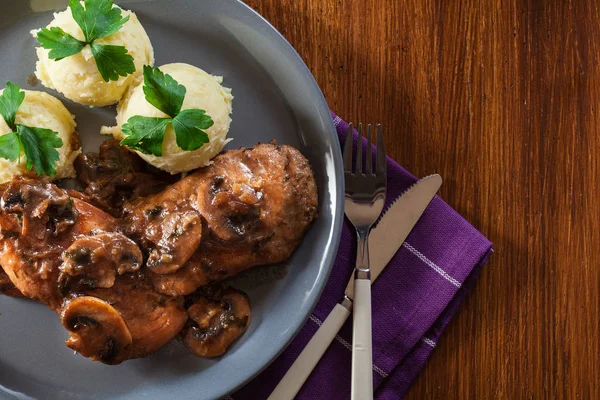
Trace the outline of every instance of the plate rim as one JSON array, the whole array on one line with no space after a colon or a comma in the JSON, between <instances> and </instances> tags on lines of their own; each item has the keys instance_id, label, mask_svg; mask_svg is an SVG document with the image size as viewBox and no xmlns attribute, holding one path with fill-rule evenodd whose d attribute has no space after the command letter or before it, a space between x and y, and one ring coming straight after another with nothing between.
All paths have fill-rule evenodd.
<instances>
[{"instance_id":1,"label":"plate rim","mask_svg":"<svg viewBox=\"0 0 600 400\"><path fill-rule=\"evenodd\" d=\"M321 297L333 267L341 239L342 224L344 215L343 204L345 188L343 176L343 166L341 152L341 148L333 119L330 113L331 112L324 95L314 76L300 55L287 39L265 17L241 0L228 0L243 7L275 33L277 39L285 45L299 63L300 67L309 78L311 84L316 90L319 95L318 101L320 109L324 107L329 115L327 126L327 133L331 140L332 145L333 163L335 169L337 198L332 203L332 209L334 206L333 222L331 230L329 253L325 255L324 262L327 270L316 279L316 292L307 308L303 319L285 335L285 340L282 341L283 345L269 356L267 362L240 383L225 391L220 397L226 396L240 389L266 369L279 355L283 353L305 325Z\"/></svg>"}]
</instances>

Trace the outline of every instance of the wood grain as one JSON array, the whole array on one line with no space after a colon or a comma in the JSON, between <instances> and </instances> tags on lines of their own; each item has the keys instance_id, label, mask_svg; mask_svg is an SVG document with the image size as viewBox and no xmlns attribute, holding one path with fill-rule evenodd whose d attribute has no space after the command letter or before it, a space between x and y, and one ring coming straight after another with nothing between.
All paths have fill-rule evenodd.
<instances>
[{"instance_id":1,"label":"wood grain","mask_svg":"<svg viewBox=\"0 0 600 400\"><path fill-rule=\"evenodd\" d=\"M313 72L332 109L346 120L383 123L391 156L418 176L439 172L445 179L441 196L494 242L496 251L460 311L450 325L409 394L408 399L491 399L600 398L600 209L598 200L600 193L600 3L590 0L472 0L448 1L402 0L247 0L248 4L265 16L293 44Z\"/></svg>"}]
</instances>

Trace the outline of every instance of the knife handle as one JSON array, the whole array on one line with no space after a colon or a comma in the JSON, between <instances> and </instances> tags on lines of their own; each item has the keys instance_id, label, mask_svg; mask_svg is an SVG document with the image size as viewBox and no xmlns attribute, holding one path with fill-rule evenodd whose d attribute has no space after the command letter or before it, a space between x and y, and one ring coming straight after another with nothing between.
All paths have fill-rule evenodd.
<instances>
[{"instance_id":1,"label":"knife handle","mask_svg":"<svg viewBox=\"0 0 600 400\"><path fill-rule=\"evenodd\" d=\"M370 279L363 279L357 278L354 282L354 296L353 342L352 365L352 377L351 400L373 400L372 332L371 309L371 283Z\"/></svg>"},{"instance_id":2,"label":"knife handle","mask_svg":"<svg viewBox=\"0 0 600 400\"><path fill-rule=\"evenodd\" d=\"M338 333L344 323L350 314L351 304L350 300L345 300L343 304L337 304L290 368L267 400L292 400L296 395Z\"/></svg>"}]
</instances>

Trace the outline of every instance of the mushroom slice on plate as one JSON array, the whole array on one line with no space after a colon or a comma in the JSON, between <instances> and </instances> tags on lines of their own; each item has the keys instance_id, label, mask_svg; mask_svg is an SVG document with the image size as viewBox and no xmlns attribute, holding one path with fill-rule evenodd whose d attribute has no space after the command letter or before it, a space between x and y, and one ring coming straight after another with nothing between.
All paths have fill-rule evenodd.
<instances>
[{"instance_id":1,"label":"mushroom slice on plate","mask_svg":"<svg viewBox=\"0 0 600 400\"><path fill-rule=\"evenodd\" d=\"M107 302L98 298L89 296L81 296L66 303L61 312L61 321L63 325L70 333L70 337L66 342L67 346L84 356L111 365L118 364L128 359L132 344L132 336L121 315Z\"/></svg>"},{"instance_id":2,"label":"mushroom slice on plate","mask_svg":"<svg viewBox=\"0 0 600 400\"><path fill-rule=\"evenodd\" d=\"M56 311L60 310L66 294L59 281L60 269L63 254L78 238L89 235L93 232L111 232L117 230L119 225L117 220L93 206L77 198L70 197L68 193L54 185L43 181L17 177L10 182L0 185L0 263L12 283L24 296L40 301Z\"/></svg>"},{"instance_id":3,"label":"mushroom slice on plate","mask_svg":"<svg viewBox=\"0 0 600 400\"><path fill-rule=\"evenodd\" d=\"M60 267L61 274L59 280L63 282L70 277L79 277L79 283L85 284L92 287L110 288L114 285L116 273L120 275L139 270L143 262L143 256L141 251L134 241L119 233L103 233L93 236L83 236L74 241L70 247L63 253L63 263Z\"/></svg>"},{"instance_id":4,"label":"mushroom slice on plate","mask_svg":"<svg viewBox=\"0 0 600 400\"><path fill-rule=\"evenodd\" d=\"M73 206L73 202L66 192L51 184L19 178L15 179L3 186L3 191L0 202L4 212L8 215L18 215L21 227L20 234L42 241L48 236L57 236L66 231L76 223L78 216L78 210Z\"/></svg>"},{"instance_id":5,"label":"mushroom slice on plate","mask_svg":"<svg viewBox=\"0 0 600 400\"><path fill-rule=\"evenodd\" d=\"M197 196L197 183L192 179L182 179L161 192L144 198L139 198L124 204L125 223L128 235L138 241L148 258L146 265L151 272L158 274L168 274L176 272L188 261L197 250L203 237L203 223L200 213L193 207Z\"/></svg>"},{"instance_id":6,"label":"mushroom slice on plate","mask_svg":"<svg viewBox=\"0 0 600 400\"><path fill-rule=\"evenodd\" d=\"M180 269L190 258L199 246L202 236L202 222L197 211L191 209L184 211L180 211L164 215L159 219L148 224L146 233L147 239L155 241L155 248L150 252L146 266L152 271L159 274L165 274L172 273Z\"/></svg>"},{"instance_id":7,"label":"mushroom slice on plate","mask_svg":"<svg viewBox=\"0 0 600 400\"><path fill-rule=\"evenodd\" d=\"M189 319L188 326L182 331L183 342L191 352L200 357L211 358L223 355L231 344L244 333L249 325L251 315L249 301L247 294L229 287L223 293L220 299L214 300L204 296L199 297L188 310Z\"/></svg>"},{"instance_id":8,"label":"mushroom slice on plate","mask_svg":"<svg viewBox=\"0 0 600 400\"><path fill-rule=\"evenodd\" d=\"M263 234L265 227L261 218L264 203L263 194L261 186L265 180L256 179L251 182L245 182L243 178L247 178L247 167L240 163L235 163L227 175L217 175L210 181L205 182L205 185L210 182L210 190L198 190L198 209L205 210L203 214L207 220L213 233L222 240L233 242L250 241ZM243 172L239 171L235 168L241 168Z\"/></svg>"}]
</instances>

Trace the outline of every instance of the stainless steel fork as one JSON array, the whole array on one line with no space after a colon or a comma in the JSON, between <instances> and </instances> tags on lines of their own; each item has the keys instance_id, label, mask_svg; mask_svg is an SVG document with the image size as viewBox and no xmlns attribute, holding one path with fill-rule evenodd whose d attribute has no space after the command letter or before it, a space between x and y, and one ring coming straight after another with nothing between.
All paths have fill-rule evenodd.
<instances>
[{"instance_id":1,"label":"stainless steel fork","mask_svg":"<svg viewBox=\"0 0 600 400\"><path fill-rule=\"evenodd\" d=\"M368 243L369 234L372 226L377 220L382 212L386 196L387 168L383 136L381 126L377 124L376 155L376 168L373 174L372 145L371 146L372 130L370 123L367 129L367 140L365 169L363 174L362 139L362 123L358 127L358 142L356 152L356 157L353 164L353 128L350 124L343 151L344 163L344 173L346 189L345 196L345 211L346 215L355 228L357 235L357 254L355 271L354 290L355 295L354 304L351 400L362 400L373 399L372 366L372 351L371 288Z\"/></svg>"}]
</instances>

